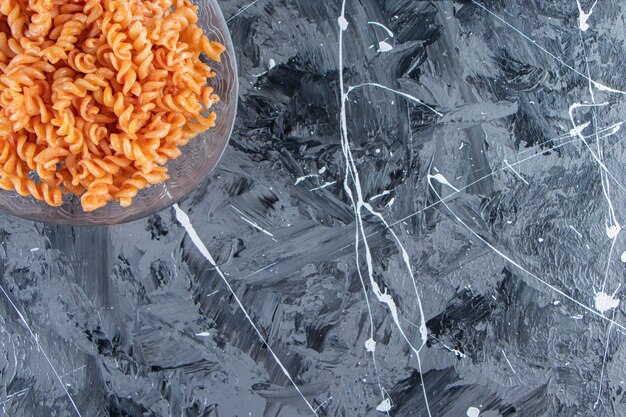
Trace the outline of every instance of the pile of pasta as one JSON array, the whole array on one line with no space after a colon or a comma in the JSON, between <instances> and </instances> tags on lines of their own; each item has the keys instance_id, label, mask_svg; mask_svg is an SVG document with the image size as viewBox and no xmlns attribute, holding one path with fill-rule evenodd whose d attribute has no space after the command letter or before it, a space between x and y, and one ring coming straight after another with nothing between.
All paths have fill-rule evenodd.
<instances>
[{"instance_id":1,"label":"pile of pasta","mask_svg":"<svg viewBox=\"0 0 626 417\"><path fill-rule=\"evenodd\" d=\"M82 208L89 212L117 200L122 207L129 206L140 189L167 180L166 162L181 155L179 146L184 145L193 137L215 125L216 114L208 109L220 99L206 82L216 74L200 58L202 53L218 63L225 46L209 40L198 26L197 7L186 0L0 0L0 188L31 196L52 206L62 205L65 194L80 195Z\"/></svg>"}]
</instances>

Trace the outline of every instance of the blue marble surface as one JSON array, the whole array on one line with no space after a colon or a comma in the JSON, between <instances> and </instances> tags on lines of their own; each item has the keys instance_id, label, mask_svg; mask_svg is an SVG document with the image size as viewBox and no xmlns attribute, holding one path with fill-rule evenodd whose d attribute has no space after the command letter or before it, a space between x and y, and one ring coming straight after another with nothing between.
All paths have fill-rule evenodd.
<instances>
[{"instance_id":1,"label":"blue marble surface","mask_svg":"<svg viewBox=\"0 0 626 417\"><path fill-rule=\"evenodd\" d=\"M190 417L399 416L445 417L626 416L624 282L626 199L624 160L626 2L489 0L449 1L391 0L220 0L237 50L240 87L239 114L229 148L210 180L177 206L144 220L108 228L75 228L34 223L0 214L0 412L15 417L77 416Z\"/></svg>"}]
</instances>

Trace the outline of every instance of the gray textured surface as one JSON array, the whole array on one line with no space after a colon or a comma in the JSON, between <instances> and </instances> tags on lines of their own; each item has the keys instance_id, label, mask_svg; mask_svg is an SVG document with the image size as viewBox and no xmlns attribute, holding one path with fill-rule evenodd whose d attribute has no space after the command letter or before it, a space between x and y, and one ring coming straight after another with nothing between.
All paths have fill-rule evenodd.
<instances>
[{"instance_id":1,"label":"gray textured surface","mask_svg":"<svg viewBox=\"0 0 626 417\"><path fill-rule=\"evenodd\" d=\"M592 80L624 91L625 3L601 1L593 10L587 31L580 32L577 0L455 2L347 0L345 15L343 78L346 88L371 81L413 96L439 112L373 85L351 91L346 108L348 150L340 132L341 102L338 51L340 1L261 0L251 3L234 0L221 2L239 55L241 100L235 134L217 173L181 204L202 242L191 240L171 209L143 221L107 229L76 229L37 224L0 215L1 284L7 295L0 294L0 410L11 416L77 416L69 395L82 416L302 416L317 414L321 416L375 416L388 398L392 416L428 416L456 417L478 409L481 416L626 416L623 336L626 324L623 304L613 307L623 294L625 235L610 233L625 217L623 132L612 129L626 117L625 95L588 86L586 56ZM603 106L574 109L574 120L585 140L575 135L567 110L574 104L593 101ZM399 319L374 294L375 285L396 302ZM219 266L219 271L198 251L204 244ZM418 325L424 320L429 338L423 346ZM355 246L355 231L367 234L367 241ZM385 24L394 34L393 38L368 21ZM372 331L376 352L365 350ZM381 40L394 48L377 53ZM394 226L387 229L370 208ZM250 320L268 343L262 343ZM32 335L16 311L23 313Z\"/></svg>"}]
</instances>

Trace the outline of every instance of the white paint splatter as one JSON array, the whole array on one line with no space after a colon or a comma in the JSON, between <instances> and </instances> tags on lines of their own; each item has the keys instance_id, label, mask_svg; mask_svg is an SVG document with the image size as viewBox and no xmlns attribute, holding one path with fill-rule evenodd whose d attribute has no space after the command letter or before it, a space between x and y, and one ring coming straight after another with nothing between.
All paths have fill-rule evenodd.
<instances>
[{"instance_id":1,"label":"white paint splatter","mask_svg":"<svg viewBox=\"0 0 626 417\"><path fill-rule=\"evenodd\" d=\"M597 1L593 3L588 13L585 13L583 9L579 0L576 0L579 12L579 17L578 19L579 23L579 27L582 32L586 31L590 28L587 22L589 18L592 14L593 10L597 3Z\"/></svg>"},{"instance_id":2,"label":"white paint splatter","mask_svg":"<svg viewBox=\"0 0 626 417\"><path fill-rule=\"evenodd\" d=\"M319 177L318 176L317 174L308 174L310 175L305 175L297 178L295 183L293 184L296 185L297 185L307 179Z\"/></svg>"},{"instance_id":3,"label":"white paint splatter","mask_svg":"<svg viewBox=\"0 0 626 417\"><path fill-rule=\"evenodd\" d=\"M449 182L442 174L438 173L438 174L432 175L428 174L428 179L430 183L430 179L434 179L438 182L444 185L446 185L453 189L455 192L459 192L459 190L451 184Z\"/></svg>"},{"instance_id":4,"label":"white paint splatter","mask_svg":"<svg viewBox=\"0 0 626 417\"><path fill-rule=\"evenodd\" d=\"M345 17L343 15L338 18L338 23L341 30L343 31L347 30L348 26L348 22Z\"/></svg>"},{"instance_id":5,"label":"white paint splatter","mask_svg":"<svg viewBox=\"0 0 626 417\"><path fill-rule=\"evenodd\" d=\"M615 239L618 235L621 229L622 228L618 225L614 225L616 224L610 226L606 225L606 232L607 236L611 239Z\"/></svg>"},{"instance_id":6,"label":"white paint splatter","mask_svg":"<svg viewBox=\"0 0 626 417\"><path fill-rule=\"evenodd\" d=\"M603 292L598 292L595 296L595 308L602 313L613 309L618 307L620 303L620 300L615 298L615 294L611 295L607 294Z\"/></svg>"},{"instance_id":7,"label":"white paint splatter","mask_svg":"<svg viewBox=\"0 0 626 417\"><path fill-rule=\"evenodd\" d=\"M377 199L385 196L390 194L390 191L388 190L386 190L381 193L373 196L369 199L370 202Z\"/></svg>"},{"instance_id":8,"label":"white paint splatter","mask_svg":"<svg viewBox=\"0 0 626 417\"><path fill-rule=\"evenodd\" d=\"M431 334L430 337L442 344L443 347L447 350L454 354L459 358L465 358L468 356L467 355L460 351L449 346L444 342L442 340ZM414 326L418 328L420 327L411 322L405 319L408 322Z\"/></svg>"},{"instance_id":9,"label":"white paint splatter","mask_svg":"<svg viewBox=\"0 0 626 417\"><path fill-rule=\"evenodd\" d=\"M575 125L575 127L571 129L570 128L569 134L574 137L580 135L585 128L590 125L590 122L587 122L581 125Z\"/></svg>"},{"instance_id":10,"label":"white paint splatter","mask_svg":"<svg viewBox=\"0 0 626 417\"><path fill-rule=\"evenodd\" d=\"M610 262L617 239L621 229L611 197L610 192L610 186L609 177L613 179L617 184L621 186L621 184L607 168L603 160L603 154L598 137L598 132L596 131L597 154L593 151L580 132L573 115L574 111L581 107L589 107L593 109L597 107L602 107L608 105L607 102L597 104L591 93L593 102L592 104L573 103L568 110L570 121L577 132L576 133L580 140L587 148L589 152L600 167L601 181L602 190L607 203L611 225L606 225L606 232L608 237L613 240L608 254L603 283L602 290L604 290L608 279Z\"/></svg>"},{"instance_id":11,"label":"white paint splatter","mask_svg":"<svg viewBox=\"0 0 626 417\"><path fill-rule=\"evenodd\" d=\"M385 398L376 408L376 410L380 412L386 412L390 411L392 407L391 402L389 398Z\"/></svg>"},{"instance_id":12,"label":"white paint splatter","mask_svg":"<svg viewBox=\"0 0 626 417\"><path fill-rule=\"evenodd\" d=\"M380 41L379 44L378 52L387 52L392 50L393 48L393 46L386 42L384 41Z\"/></svg>"},{"instance_id":13,"label":"white paint splatter","mask_svg":"<svg viewBox=\"0 0 626 417\"><path fill-rule=\"evenodd\" d=\"M596 88L601 91L603 91L621 94L626 94L626 92L624 91L615 89L607 86L599 82L592 80L591 81L595 88Z\"/></svg>"},{"instance_id":14,"label":"white paint splatter","mask_svg":"<svg viewBox=\"0 0 626 417\"><path fill-rule=\"evenodd\" d=\"M421 344L418 349L414 347L405 334L399 322L399 316L395 302L389 293L387 293L387 288L382 294L377 284L373 279L371 265L371 255L367 243L365 244L366 250L366 259L368 262L368 269L370 282L379 301L385 304L389 307L391 315L401 334L416 356L418 363L418 369L421 376L422 370L420 352L427 342L428 334L422 302L415 277L412 269L408 252L396 234L385 219L379 212L375 211L369 203L363 202L359 191L360 200L359 203L368 211L375 216L382 222L393 237L397 244L401 252L403 260L409 274L417 300L417 304L420 316L420 325L418 327L421 338ZM422 389L429 417L431 416L430 407L428 402L424 380L422 378ZM363 232L362 223L361 230Z\"/></svg>"},{"instance_id":15,"label":"white paint splatter","mask_svg":"<svg viewBox=\"0 0 626 417\"><path fill-rule=\"evenodd\" d=\"M623 189L622 185L608 169L605 164L603 158L603 151L599 139L597 126L595 131L597 156L580 132L576 133L580 140L586 147L600 168L601 187L608 206L608 214L612 223L611 226L606 225L606 232L608 237L612 239L611 246L607 258L604 277L602 285L602 291L604 291L608 278L611 260L616 242L621 229L611 197L609 177L611 178ZM595 108L608 105L608 102L600 103L596 102L590 82L589 90L592 100L592 104L573 103L569 108L568 112L570 120L575 129L577 128L573 113L577 108L584 107L588 107L592 109L595 118ZM588 61L587 62L587 69L588 75L590 75ZM588 77L589 81L592 78Z\"/></svg>"},{"instance_id":16,"label":"white paint splatter","mask_svg":"<svg viewBox=\"0 0 626 417\"><path fill-rule=\"evenodd\" d=\"M408 338L400 323L397 305L386 288L383 292L374 277L372 256L366 234L362 214L362 210L365 206L370 212L378 217L388 226L383 217L378 213L372 210L368 203L365 203L358 170L351 151L348 135L347 110L347 104L350 87L346 91L343 73L343 28L339 32L338 47L338 60L339 86L341 97L340 122L340 130L342 150L346 165L343 186L352 204L356 220L355 241L355 255L357 270L366 299L370 321L370 331L373 339L373 320L367 292L359 263L359 234L362 238L368 275L371 289L379 302L386 305L392 318L402 337L414 353L416 357L424 401L428 415L432 416L427 394L426 385L422 377L423 373L420 354L420 350L426 344L426 338L422 335L422 345L417 350ZM420 328L421 332L426 332L425 317L418 293L418 303L422 324ZM408 255L392 230L391 232L398 242L406 262ZM339 21L344 20L346 0L343 0ZM409 272L416 289L416 284L409 263ZM379 388L383 390L377 373ZM350 178L354 187L354 193L350 185ZM390 88L377 85L386 89Z\"/></svg>"},{"instance_id":17,"label":"white paint splatter","mask_svg":"<svg viewBox=\"0 0 626 417\"><path fill-rule=\"evenodd\" d=\"M339 86L341 98L340 117L340 134L341 138L343 155L346 160L346 168L344 174L343 186L351 202L357 219L360 220L360 211L356 204L352 191L349 185L350 176L355 174L350 172L349 156L351 156L349 149L346 103L348 99L348 93L345 92L345 85L343 71L344 67L343 60L343 35L345 30L343 22L347 23L345 16L346 0L342 0L341 14L338 19L340 28L338 35L338 70ZM364 295L370 324L369 329L371 340L374 336L374 322L368 293L361 270L359 263L359 236L361 232L358 221L355 230L356 258L355 256L356 269ZM376 358L375 352L372 352L372 360L376 377L381 394L384 399L384 391L378 374ZM365 237L365 245L367 249L367 241ZM359 172L356 172L357 177Z\"/></svg>"},{"instance_id":18,"label":"white paint splatter","mask_svg":"<svg viewBox=\"0 0 626 417\"><path fill-rule=\"evenodd\" d=\"M376 346L376 342L371 338L369 338L365 343L365 347L368 352L375 352Z\"/></svg>"},{"instance_id":19,"label":"white paint splatter","mask_svg":"<svg viewBox=\"0 0 626 417\"><path fill-rule=\"evenodd\" d=\"M479 417L480 413L480 410L477 408L472 406L467 409L466 415L469 417Z\"/></svg>"},{"instance_id":20,"label":"white paint splatter","mask_svg":"<svg viewBox=\"0 0 626 417\"><path fill-rule=\"evenodd\" d=\"M456 349L450 347L446 345L444 345L445 348L460 358L466 358L467 356L467 355L460 351Z\"/></svg>"}]
</instances>

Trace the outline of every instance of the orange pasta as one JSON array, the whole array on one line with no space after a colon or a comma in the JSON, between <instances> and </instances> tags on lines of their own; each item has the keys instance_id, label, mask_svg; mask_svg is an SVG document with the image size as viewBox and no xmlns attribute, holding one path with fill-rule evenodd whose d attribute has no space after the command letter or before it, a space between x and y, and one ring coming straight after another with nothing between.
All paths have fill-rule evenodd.
<instances>
[{"instance_id":1,"label":"orange pasta","mask_svg":"<svg viewBox=\"0 0 626 417\"><path fill-rule=\"evenodd\" d=\"M79 195L84 211L95 210L113 201L127 207L141 189L165 181L168 177L165 163L181 155L179 148L199 133L215 126L216 114L209 109L220 99L206 81L216 75L199 57L203 54L218 63L225 46L208 39L197 25L197 7L187 0L0 0L0 188L35 198L53 206L61 205L65 194Z\"/></svg>"}]
</instances>

